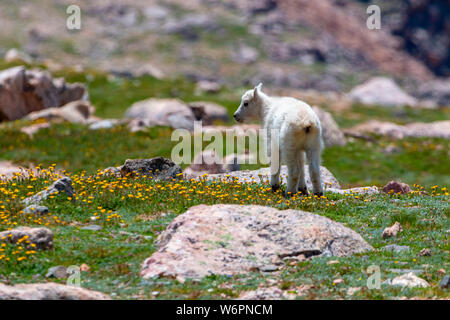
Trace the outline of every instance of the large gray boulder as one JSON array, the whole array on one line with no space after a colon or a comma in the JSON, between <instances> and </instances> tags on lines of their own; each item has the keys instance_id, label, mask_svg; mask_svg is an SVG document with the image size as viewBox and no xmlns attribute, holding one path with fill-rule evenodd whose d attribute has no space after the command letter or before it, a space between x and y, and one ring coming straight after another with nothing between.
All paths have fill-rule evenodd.
<instances>
[{"instance_id":1,"label":"large gray boulder","mask_svg":"<svg viewBox=\"0 0 450 320\"><path fill-rule=\"evenodd\" d=\"M48 72L40 70L26 70L24 66L20 66L4 70L0 74L0 121L7 120L14 120L19 119L34 111L42 110L47 108L60 107L70 102L82 99L85 93L85 87L81 84L68 84L62 79L53 79Z\"/></svg>"},{"instance_id":2,"label":"large gray boulder","mask_svg":"<svg viewBox=\"0 0 450 320\"><path fill-rule=\"evenodd\" d=\"M243 274L252 271L275 271L282 263L283 259L302 261L313 256L347 256L373 249L359 234L339 223L317 214L295 210L280 210L270 207L251 205L245 206L220 204L211 206L203 205L192 207L185 213L177 217L157 239L158 250L142 264L141 274L145 279L161 276L175 277L181 281L186 278L199 279L205 276L214 274L223 275Z\"/></svg>"},{"instance_id":3,"label":"large gray boulder","mask_svg":"<svg viewBox=\"0 0 450 320\"><path fill-rule=\"evenodd\" d=\"M413 106L417 105L417 100L408 94L395 83L392 79L384 77L375 77L362 84L359 85L352 89L349 94L349 98L353 101L369 105L377 105L389 107L402 106L408 105Z\"/></svg>"},{"instance_id":4,"label":"large gray boulder","mask_svg":"<svg viewBox=\"0 0 450 320\"><path fill-rule=\"evenodd\" d=\"M362 133L360 132L372 133L397 139L403 139L409 137L445 138L450 139L450 121L438 121L427 123L410 123L405 125L401 125L390 122L384 122L376 120L371 120L364 123L359 124L349 129L348 132L352 133Z\"/></svg>"},{"instance_id":5,"label":"large gray boulder","mask_svg":"<svg viewBox=\"0 0 450 320\"><path fill-rule=\"evenodd\" d=\"M0 300L110 300L110 297L103 293L79 287L54 283L16 284L18 285L11 286L0 283Z\"/></svg>"},{"instance_id":6,"label":"large gray boulder","mask_svg":"<svg viewBox=\"0 0 450 320\"><path fill-rule=\"evenodd\" d=\"M169 126L176 129L185 129L192 130L195 119L195 116L192 110L183 102L177 99L161 99L152 98L134 103L125 113L125 117L127 118L143 120L146 122L146 126L154 126L158 125L163 126Z\"/></svg>"}]
</instances>

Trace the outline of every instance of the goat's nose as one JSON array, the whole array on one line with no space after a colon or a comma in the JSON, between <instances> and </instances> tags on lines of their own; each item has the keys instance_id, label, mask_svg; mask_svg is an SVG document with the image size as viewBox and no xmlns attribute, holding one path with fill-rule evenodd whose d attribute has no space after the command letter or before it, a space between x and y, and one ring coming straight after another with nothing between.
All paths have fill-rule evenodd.
<instances>
[{"instance_id":1,"label":"goat's nose","mask_svg":"<svg viewBox=\"0 0 450 320\"><path fill-rule=\"evenodd\" d=\"M234 119L238 120L237 119L237 115L235 114L233 115Z\"/></svg>"}]
</instances>

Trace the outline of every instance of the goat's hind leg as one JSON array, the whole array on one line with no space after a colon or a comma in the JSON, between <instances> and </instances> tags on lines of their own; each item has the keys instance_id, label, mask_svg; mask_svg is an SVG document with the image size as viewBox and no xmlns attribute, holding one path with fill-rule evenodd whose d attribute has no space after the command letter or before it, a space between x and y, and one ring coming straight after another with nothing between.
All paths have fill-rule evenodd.
<instances>
[{"instance_id":1,"label":"goat's hind leg","mask_svg":"<svg viewBox=\"0 0 450 320\"><path fill-rule=\"evenodd\" d=\"M323 195L323 188L321 182L320 170L321 152L320 148L314 148L316 149L311 149L307 151L307 155L309 162L309 171L311 180L312 182L314 195L321 196Z\"/></svg>"},{"instance_id":2,"label":"goat's hind leg","mask_svg":"<svg viewBox=\"0 0 450 320\"><path fill-rule=\"evenodd\" d=\"M299 180L300 170L298 158L298 154L294 148L286 150L286 163L288 171L287 184L286 196L291 196L297 193Z\"/></svg>"},{"instance_id":3,"label":"goat's hind leg","mask_svg":"<svg viewBox=\"0 0 450 320\"><path fill-rule=\"evenodd\" d=\"M308 195L307 184L306 186L305 175L305 166L304 168L305 162L305 155L304 151L300 151L299 154L298 164L299 168L299 172L298 191L303 195Z\"/></svg>"}]
</instances>

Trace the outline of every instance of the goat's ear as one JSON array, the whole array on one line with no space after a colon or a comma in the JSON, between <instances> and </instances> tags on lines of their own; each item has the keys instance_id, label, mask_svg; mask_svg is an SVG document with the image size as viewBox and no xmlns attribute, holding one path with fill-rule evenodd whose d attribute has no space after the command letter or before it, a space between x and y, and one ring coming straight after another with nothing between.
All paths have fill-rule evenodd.
<instances>
[{"instance_id":1,"label":"goat's ear","mask_svg":"<svg viewBox=\"0 0 450 320\"><path fill-rule=\"evenodd\" d=\"M259 83L254 89L254 98L257 98L262 88L262 83Z\"/></svg>"}]
</instances>

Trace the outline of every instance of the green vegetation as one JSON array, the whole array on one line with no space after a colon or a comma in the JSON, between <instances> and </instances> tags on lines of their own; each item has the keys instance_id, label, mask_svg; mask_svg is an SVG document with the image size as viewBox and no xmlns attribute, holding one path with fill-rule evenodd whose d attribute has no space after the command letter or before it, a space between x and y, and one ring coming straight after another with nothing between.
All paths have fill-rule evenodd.
<instances>
[{"instance_id":1,"label":"green vegetation","mask_svg":"<svg viewBox=\"0 0 450 320\"><path fill-rule=\"evenodd\" d=\"M157 182L147 179L108 178L100 175L91 177L72 175L76 194L73 199L61 194L43 202L52 211L46 216L37 217L21 213L20 199L38 191L56 177L51 169L41 171L38 177L30 179L19 178L0 184L0 228L4 229L16 225L47 226L55 233L55 249L26 254L24 249L18 249L19 245L6 245L0 253L0 278L10 283L43 282L48 268L57 265L67 266L86 264L91 268L81 273L81 283L83 287L99 290L122 299L147 298L179 299L236 298L242 291L255 289L261 284L267 285L271 278L283 289L295 292L300 285L311 284L311 288L302 298L314 299L349 298L387 299L401 296L426 298L449 297L448 293L437 288L442 275L437 270L448 269L449 247L445 231L449 229L449 198L447 189L433 188L428 190L428 195L418 191L408 195L346 195L326 194L325 198L302 197L297 196L288 200L279 193L273 194L268 185L250 184L237 184L232 181L218 181L213 183L201 181ZM285 265L279 274L262 274L256 271L248 275L231 277L217 276L208 277L199 282L188 281L184 283L169 279L142 280L138 275L141 263L156 250L154 241L175 216L198 204L214 204L218 202L224 203L269 205L281 209L293 208L315 212L340 222L360 233L377 250L367 253L345 258L315 258L309 261ZM421 276L432 285L428 289L402 289L385 285L379 290L366 288L367 268L371 265L380 265L382 281L397 275L392 269L423 269ZM395 221L400 221L404 229L398 239L382 240L381 231ZM393 243L410 246L410 252L394 253L378 250L382 246ZM103 226L101 231L82 230L81 227L93 223ZM418 256L422 248L431 248L432 257ZM346 290L351 287L362 288L353 297L348 296ZM333 280L339 278L344 280L343 284L333 285ZM331 260L339 260L336 264L326 264ZM60 283L64 280L51 279ZM97 219L94 223L91 216Z\"/></svg>"},{"instance_id":2,"label":"green vegetation","mask_svg":"<svg viewBox=\"0 0 450 320\"><path fill-rule=\"evenodd\" d=\"M315 299L353 298L360 299L385 299L402 297L449 298L449 293L438 288L443 269L449 272L449 200L450 170L448 164L449 141L444 139L416 139L395 140L374 136L374 141L352 140L345 146L328 147L323 153L323 164L333 173L343 186L383 185L393 179L424 186L416 186L416 192L405 195L339 195L328 193L321 199L297 196L288 200L279 193L272 193L266 184L237 184L232 181L205 182L201 181L156 182L143 178L135 179L106 177L95 174L98 170L122 164L128 158L169 157L175 142L170 142L171 128L155 127L143 132L130 133L125 125L106 130L90 131L86 126L67 124L54 124L49 128L40 130L32 139L19 130L30 123L22 121L0 124L0 158L24 165L42 165L38 175L0 182L0 231L20 225L47 226L55 235L55 249L26 253L26 249L10 244L0 247L0 281L10 283L43 282L48 268L58 265L65 266L86 264L91 268L81 274L82 286L101 291L121 299L148 298L179 299L236 298L242 291L255 289L260 285L269 286L272 278L281 289L295 292L300 285L310 284L311 288L300 298ZM279 274L262 274L258 272L234 277L210 276L199 282L188 281L184 283L165 278L143 281L139 276L140 264L156 250L154 240L174 218L192 206L202 204L224 203L269 205L281 209L299 209L317 213L343 223L362 235L376 250L372 252L345 258L320 258L285 266ZM194 85L185 79L158 80L148 76L137 79L115 78L91 70L81 73L66 70L55 75L65 76L68 82L79 81L87 85L92 103L97 107L97 115L101 117L122 117L124 112L133 102L150 97L175 97L184 101L207 100L223 104L232 114L239 102L239 93L226 88L216 95L196 95ZM349 112L337 113L330 110L341 126L346 127L371 119L405 122L442 120L448 118L449 110L402 109L403 114L391 109L354 105ZM20 200L41 190L50 184L59 169L70 172L76 194L73 200L61 194L43 202L50 210L50 215L37 217L22 213L23 205ZM422 269L420 276L432 285L428 289L404 289L382 285L381 290L366 288L367 268L371 265L380 265L382 281L397 275L391 269ZM381 231L398 220L404 228L397 239L382 240ZM383 245L394 244L411 246L409 252L395 253L379 250ZM103 226L101 231L81 230L82 226L93 223ZM430 248L433 254L428 257L418 255L423 248ZM362 288L352 296L347 295L347 289L353 287ZM395 153L388 154L385 147L394 147ZM344 279L343 283L333 285L333 279ZM339 260L337 264L326 264L331 260ZM50 279L59 283L66 280Z\"/></svg>"}]
</instances>

